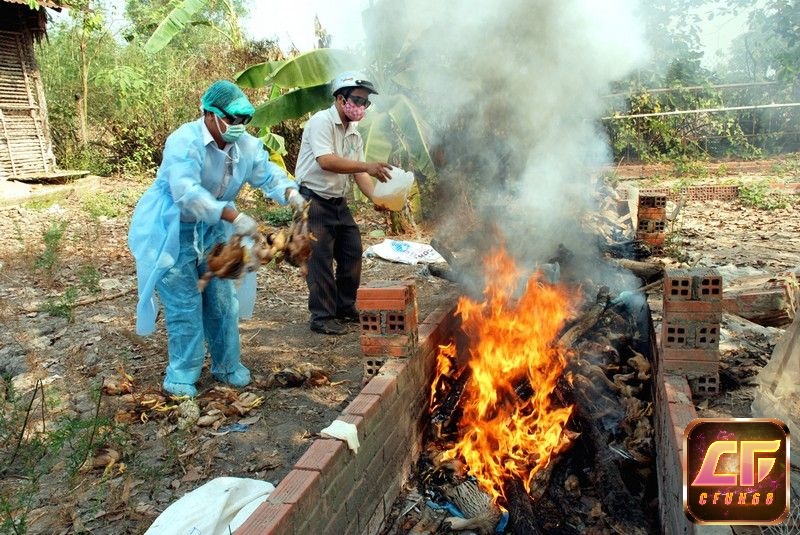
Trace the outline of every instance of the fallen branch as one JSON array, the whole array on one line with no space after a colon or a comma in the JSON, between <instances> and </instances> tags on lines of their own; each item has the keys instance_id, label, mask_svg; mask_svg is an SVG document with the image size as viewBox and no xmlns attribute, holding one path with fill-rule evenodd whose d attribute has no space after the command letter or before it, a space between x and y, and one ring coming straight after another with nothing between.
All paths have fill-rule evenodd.
<instances>
[{"instance_id":1,"label":"fallen branch","mask_svg":"<svg viewBox=\"0 0 800 535\"><path fill-rule=\"evenodd\" d=\"M76 300L73 306L75 307L88 305L104 301L113 300L124 296L136 291L135 285L134 287L111 294L83 298ZM42 312L46 310L45 305L47 304L39 302L30 307L22 309L21 313L27 313Z\"/></svg>"}]
</instances>

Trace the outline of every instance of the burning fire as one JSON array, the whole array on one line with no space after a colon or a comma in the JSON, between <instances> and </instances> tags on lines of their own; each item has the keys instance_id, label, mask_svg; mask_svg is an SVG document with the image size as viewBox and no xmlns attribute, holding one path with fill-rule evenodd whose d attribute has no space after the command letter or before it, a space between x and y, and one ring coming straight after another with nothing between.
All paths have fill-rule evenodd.
<instances>
[{"instance_id":1,"label":"burning fire","mask_svg":"<svg viewBox=\"0 0 800 535\"><path fill-rule=\"evenodd\" d=\"M469 340L469 377L461 399L462 415L458 425L460 438L454 446L443 454L445 459L463 458L483 490L487 492L495 503L504 495L503 482L513 478L521 480L529 494L535 474L548 465L550 459L569 444L569 439L563 431L573 408L554 406L551 396L566 364L565 352L553 344L570 311L569 297L564 290L542 283L538 273L529 278L523 295L517 299L514 294L521 274L505 250L497 250L489 255L487 262L485 300L479 303L462 296L456 312L461 316L463 329ZM454 367L455 348L452 344L439 349L437 377L432 386L432 405L436 402L437 388ZM522 385L530 386L534 394L528 399L521 399L516 389Z\"/></svg>"}]
</instances>

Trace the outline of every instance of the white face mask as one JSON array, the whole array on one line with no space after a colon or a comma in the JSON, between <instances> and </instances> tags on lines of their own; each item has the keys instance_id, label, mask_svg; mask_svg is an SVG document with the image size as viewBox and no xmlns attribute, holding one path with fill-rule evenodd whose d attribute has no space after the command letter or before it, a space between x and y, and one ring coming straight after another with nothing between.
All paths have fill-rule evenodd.
<instances>
[{"instance_id":1,"label":"white face mask","mask_svg":"<svg viewBox=\"0 0 800 535\"><path fill-rule=\"evenodd\" d=\"M246 130L245 125L242 124L238 125L229 125L220 120L218 116L214 114L217 127L223 140L228 143L235 143ZM223 131L221 124L225 125L225 130Z\"/></svg>"}]
</instances>

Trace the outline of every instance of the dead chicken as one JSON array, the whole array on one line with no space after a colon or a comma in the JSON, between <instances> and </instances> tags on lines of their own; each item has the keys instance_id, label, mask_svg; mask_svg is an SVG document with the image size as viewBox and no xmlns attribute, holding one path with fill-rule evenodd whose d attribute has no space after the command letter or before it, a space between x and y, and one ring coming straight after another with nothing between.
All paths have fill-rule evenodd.
<instances>
[{"instance_id":1,"label":"dead chicken","mask_svg":"<svg viewBox=\"0 0 800 535\"><path fill-rule=\"evenodd\" d=\"M237 279L249 272L257 270L260 265L266 264L274 259L279 263L284 257L293 266L299 267L304 277L307 273L307 263L311 253L311 241L315 239L308 227L308 203L302 212L295 213L292 224L287 233L284 229L272 232L265 236L260 233L253 237L234 235L226 244L217 244L207 256L208 269L198 281L198 290L202 292L213 277L229 279Z\"/></svg>"},{"instance_id":2,"label":"dead chicken","mask_svg":"<svg viewBox=\"0 0 800 535\"><path fill-rule=\"evenodd\" d=\"M290 234L286 248L286 257L288 262L292 265L300 268L301 274L305 277L308 271L307 264L311 254L311 242L317 240L310 231L308 223L308 214L310 203L309 201L302 212L295 213L292 224L290 228Z\"/></svg>"}]
</instances>

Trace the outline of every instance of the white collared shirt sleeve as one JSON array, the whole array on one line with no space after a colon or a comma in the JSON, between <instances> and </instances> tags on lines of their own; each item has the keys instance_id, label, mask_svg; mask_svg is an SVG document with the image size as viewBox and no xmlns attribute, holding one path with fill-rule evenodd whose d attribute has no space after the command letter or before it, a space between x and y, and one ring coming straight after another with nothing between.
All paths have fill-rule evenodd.
<instances>
[{"instance_id":1,"label":"white collared shirt sleeve","mask_svg":"<svg viewBox=\"0 0 800 535\"><path fill-rule=\"evenodd\" d=\"M287 205L286 194L286 188L298 189L297 183L289 178L285 170L273 162L269 160L269 152L259 147L254 157L253 171L247 182L252 186L259 189L268 197L283 205ZM260 145L261 140L257 140Z\"/></svg>"}]
</instances>

